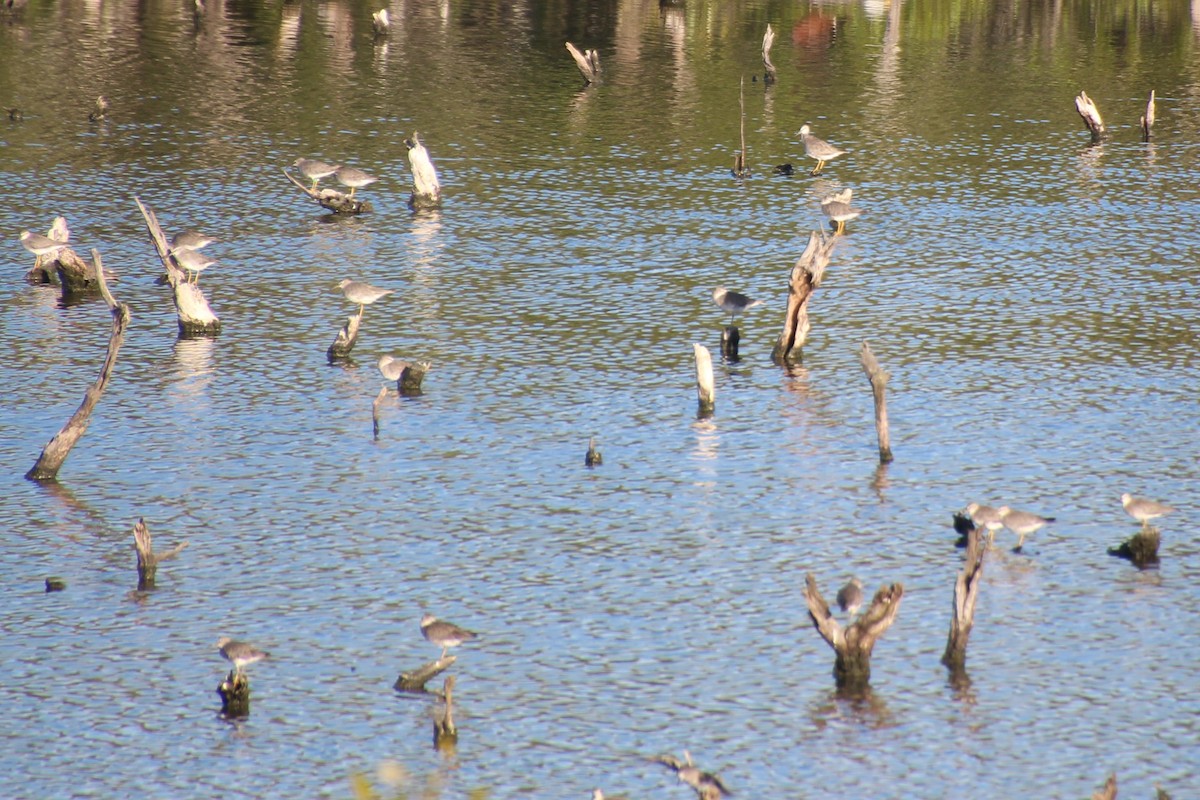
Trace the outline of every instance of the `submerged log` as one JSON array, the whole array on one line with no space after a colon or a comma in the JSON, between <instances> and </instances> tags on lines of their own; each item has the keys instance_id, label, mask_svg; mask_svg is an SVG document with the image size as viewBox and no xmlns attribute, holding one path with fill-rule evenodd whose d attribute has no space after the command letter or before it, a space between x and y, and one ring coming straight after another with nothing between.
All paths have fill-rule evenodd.
<instances>
[{"instance_id":1,"label":"submerged log","mask_svg":"<svg viewBox=\"0 0 1200 800\"><path fill-rule=\"evenodd\" d=\"M143 519L139 518L133 529L134 545L137 554L138 586L138 591L147 591L155 588L156 571L158 564L175 556L181 551L188 546L188 540L184 541L175 547L161 554L156 554L153 549L151 535Z\"/></svg>"},{"instance_id":2,"label":"submerged log","mask_svg":"<svg viewBox=\"0 0 1200 800\"><path fill-rule=\"evenodd\" d=\"M1105 135L1105 127L1098 109L1094 102L1081 90L1080 94L1074 99L1077 112L1090 132L1094 141L1098 141Z\"/></svg>"},{"instance_id":3,"label":"submerged log","mask_svg":"<svg viewBox=\"0 0 1200 800\"><path fill-rule=\"evenodd\" d=\"M441 207L441 187L434 167L425 148L420 141L418 132L414 132L405 142L413 178L413 192L408 202L409 206L413 211Z\"/></svg>"},{"instance_id":4,"label":"submerged log","mask_svg":"<svg viewBox=\"0 0 1200 800\"><path fill-rule=\"evenodd\" d=\"M713 373L711 352L701 344L693 343L696 366L696 381L698 401L698 416L703 417L711 416L715 408L715 385Z\"/></svg>"},{"instance_id":5,"label":"submerged log","mask_svg":"<svg viewBox=\"0 0 1200 800\"><path fill-rule=\"evenodd\" d=\"M788 303L783 330L773 350L772 357L777 363L799 358L811 326L808 317L808 302L813 293L820 285L838 237L828 237L818 231L812 231L806 248L793 267L790 274Z\"/></svg>"},{"instance_id":6,"label":"submerged log","mask_svg":"<svg viewBox=\"0 0 1200 800\"><path fill-rule=\"evenodd\" d=\"M444 703L444 707L441 713L435 715L433 726L435 747L440 749L453 744L457 741L457 729L453 719L453 690L456 678L452 675L446 677L444 681L442 696Z\"/></svg>"},{"instance_id":7,"label":"submerged log","mask_svg":"<svg viewBox=\"0 0 1200 800\"><path fill-rule=\"evenodd\" d=\"M412 672L401 672L393 686L396 691L414 692L418 693L427 692L425 685L428 681L447 669L455 663L457 657L451 654L433 661L429 662Z\"/></svg>"},{"instance_id":8,"label":"submerged log","mask_svg":"<svg viewBox=\"0 0 1200 800\"><path fill-rule=\"evenodd\" d=\"M895 620L903 594L903 584L896 583L879 589L867 610L844 629L835 619L828 605L821 595L813 576L810 572L806 577L805 597L810 617L819 634L835 650L835 664L833 672L838 689L852 693L866 690L870 677L870 659L874 644Z\"/></svg>"},{"instance_id":9,"label":"submerged log","mask_svg":"<svg viewBox=\"0 0 1200 800\"><path fill-rule=\"evenodd\" d=\"M764 77L764 84L769 85L773 84L776 80L776 69L770 59L770 50L773 45L775 37L775 33L769 22L762 43L762 58L765 70Z\"/></svg>"},{"instance_id":10,"label":"submerged log","mask_svg":"<svg viewBox=\"0 0 1200 800\"><path fill-rule=\"evenodd\" d=\"M361 305L359 312L348 317L345 325L341 328L334 341L327 350L327 359L331 363L348 357L356 343L363 312Z\"/></svg>"},{"instance_id":11,"label":"submerged log","mask_svg":"<svg viewBox=\"0 0 1200 800\"><path fill-rule=\"evenodd\" d=\"M58 472L73 446L86 431L93 410L99 401L109 382L131 317L127 306L116 301L109 291L105 282L99 250L93 250L92 254L96 266L101 294L108 306L112 317L112 325L106 357L97 380L87 389L82 403L65 425L45 447L34 466L25 474L26 479L37 481L55 480Z\"/></svg>"},{"instance_id":12,"label":"submerged log","mask_svg":"<svg viewBox=\"0 0 1200 800\"><path fill-rule=\"evenodd\" d=\"M967 643L973 624L973 617L983 572L983 561L988 548L981 535L981 529L973 524L966 535L967 547L965 563L957 577L955 585L953 615L946 646L941 662L953 673L965 672Z\"/></svg>"},{"instance_id":13,"label":"submerged log","mask_svg":"<svg viewBox=\"0 0 1200 800\"><path fill-rule=\"evenodd\" d=\"M1143 141L1147 142L1151 139L1152 130L1155 120L1155 91L1152 89L1149 96L1145 111L1140 120L1140 125Z\"/></svg>"},{"instance_id":14,"label":"submerged log","mask_svg":"<svg viewBox=\"0 0 1200 800\"><path fill-rule=\"evenodd\" d=\"M1136 566L1140 568L1157 565L1159 562L1158 551L1161 539L1160 531L1154 526L1143 526L1136 534L1116 547L1110 547L1107 552L1111 555L1129 560Z\"/></svg>"},{"instance_id":15,"label":"submerged log","mask_svg":"<svg viewBox=\"0 0 1200 800\"><path fill-rule=\"evenodd\" d=\"M360 200L331 188L317 188L313 186L307 186L292 175L284 167L283 172L288 179L307 196L317 202L320 206L337 214L357 215L369 212L373 209L368 201Z\"/></svg>"},{"instance_id":16,"label":"submerged log","mask_svg":"<svg viewBox=\"0 0 1200 800\"><path fill-rule=\"evenodd\" d=\"M226 677L218 687L217 692L222 701L221 715L228 719L242 718L249 715L251 694L249 681L244 673L235 669L230 671Z\"/></svg>"},{"instance_id":17,"label":"submerged log","mask_svg":"<svg viewBox=\"0 0 1200 800\"><path fill-rule=\"evenodd\" d=\"M598 82L600 71L600 58L597 50L591 49L582 52L570 42L566 42L566 48L574 60L586 84Z\"/></svg>"},{"instance_id":18,"label":"submerged log","mask_svg":"<svg viewBox=\"0 0 1200 800\"><path fill-rule=\"evenodd\" d=\"M872 387L874 401L875 417L880 463L889 463L893 461L893 455L890 446L890 435L886 403L886 385L891 375L881 368L870 348L868 343L864 340L860 348L860 361Z\"/></svg>"},{"instance_id":19,"label":"submerged log","mask_svg":"<svg viewBox=\"0 0 1200 800\"><path fill-rule=\"evenodd\" d=\"M183 338L217 335L220 331L220 321L212 311L203 293L197 285L188 282L186 273L171 253L165 236L154 212L146 206L135 196L135 200L144 218L149 235L167 275L167 283L171 286L176 310L179 334Z\"/></svg>"}]
</instances>

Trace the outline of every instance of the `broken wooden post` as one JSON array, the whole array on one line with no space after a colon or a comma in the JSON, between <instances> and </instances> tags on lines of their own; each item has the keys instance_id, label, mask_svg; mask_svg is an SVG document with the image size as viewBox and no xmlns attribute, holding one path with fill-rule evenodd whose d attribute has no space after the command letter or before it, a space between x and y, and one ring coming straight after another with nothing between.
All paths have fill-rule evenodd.
<instances>
[{"instance_id":1,"label":"broken wooden post","mask_svg":"<svg viewBox=\"0 0 1200 800\"><path fill-rule=\"evenodd\" d=\"M698 416L702 418L711 416L715 408L715 386L713 373L711 352L701 344L693 343L696 366L696 379L698 402Z\"/></svg>"},{"instance_id":2,"label":"broken wooden post","mask_svg":"<svg viewBox=\"0 0 1200 800\"><path fill-rule=\"evenodd\" d=\"M1099 111L1094 102L1082 90L1075 100L1076 110L1091 134L1093 141L1098 141L1104 136L1105 128Z\"/></svg>"},{"instance_id":3,"label":"broken wooden post","mask_svg":"<svg viewBox=\"0 0 1200 800\"><path fill-rule=\"evenodd\" d=\"M1152 89L1149 96L1145 111L1140 120L1140 125L1142 133L1142 138L1144 142L1148 142L1152 134L1152 130L1155 120L1155 91Z\"/></svg>"},{"instance_id":4,"label":"broken wooden post","mask_svg":"<svg viewBox=\"0 0 1200 800\"><path fill-rule=\"evenodd\" d=\"M1117 796L1117 781L1114 772L1108 778L1104 786L1100 791L1093 793L1091 800L1116 800Z\"/></svg>"},{"instance_id":5,"label":"broken wooden post","mask_svg":"<svg viewBox=\"0 0 1200 800\"><path fill-rule=\"evenodd\" d=\"M732 173L735 178L745 178L749 176L750 172L746 163L745 124L744 87L744 77L739 79L739 115L740 137L740 149L735 155Z\"/></svg>"},{"instance_id":6,"label":"broken wooden post","mask_svg":"<svg viewBox=\"0 0 1200 800\"><path fill-rule=\"evenodd\" d=\"M91 413L99 401L111 378L117 356L131 318L129 309L125 304L117 302L110 293L105 282L99 250L92 249L101 294L108 306L112 317L112 325L106 357L97 380L86 391L81 405L63 427L45 447L34 466L25 474L26 479L38 481L54 480L71 449L87 429Z\"/></svg>"},{"instance_id":7,"label":"broken wooden post","mask_svg":"<svg viewBox=\"0 0 1200 800\"><path fill-rule=\"evenodd\" d=\"M444 681L442 695L444 703L444 708L441 713L436 713L433 724L435 748L439 749L452 748L457 741L457 729L453 719L453 690L456 678L452 675L446 677Z\"/></svg>"},{"instance_id":8,"label":"broken wooden post","mask_svg":"<svg viewBox=\"0 0 1200 800\"><path fill-rule=\"evenodd\" d=\"M404 396L419 396L422 392L422 383L424 377L431 367L431 362L425 361L410 362L393 358L389 355L385 355L378 361L378 367L381 373L386 379L396 381L398 393Z\"/></svg>"},{"instance_id":9,"label":"broken wooden post","mask_svg":"<svg viewBox=\"0 0 1200 800\"><path fill-rule=\"evenodd\" d=\"M769 22L762 43L762 58L765 70L764 77L764 84L769 86L776 81L776 68L771 62L769 53L775 38L775 33Z\"/></svg>"},{"instance_id":10,"label":"broken wooden post","mask_svg":"<svg viewBox=\"0 0 1200 800\"><path fill-rule=\"evenodd\" d=\"M588 449L585 455L585 466L589 467L600 466L603 462L601 452L595 446L594 437L590 437Z\"/></svg>"},{"instance_id":11,"label":"broken wooden post","mask_svg":"<svg viewBox=\"0 0 1200 800\"><path fill-rule=\"evenodd\" d=\"M180 338L189 338L215 335L220 332L220 321L212 311L203 293L197 285L188 282L186 274L172 254L165 235L153 211L147 207L135 196L135 200L145 220L148 232L167 275L167 282L172 288Z\"/></svg>"},{"instance_id":12,"label":"broken wooden post","mask_svg":"<svg viewBox=\"0 0 1200 800\"><path fill-rule=\"evenodd\" d=\"M139 518L133 529L134 545L137 554L138 586L138 591L147 591L155 588L156 569L158 564L173 557L189 545L187 539L165 553L157 554L153 551L151 535L143 519Z\"/></svg>"},{"instance_id":13,"label":"broken wooden post","mask_svg":"<svg viewBox=\"0 0 1200 800\"><path fill-rule=\"evenodd\" d=\"M845 629L837 622L818 589L814 576L810 572L806 577L805 596L810 618L820 635L835 651L834 677L839 690L856 694L866 690L870 676L870 658L875 642L894 622L903 594L903 584L896 583L879 589L867 610Z\"/></svg>"},{"instance_id":14,"label":"broken wooden post","mask_svg":"<svg viewBox=\"0 0 1200 800\"><path fill-rule=\"evenodd\" d=\"M408 202L409 206L413 211L441 207L441 187L434 167L425 148L420 141L418 132L414 132L409 138L405 139L405 144L408 149L408 156L413 176L413 192Z\"/></svg>"},{"instance_id":15,"label":"broken wooden post","mask_svg":"<svg viewBox=\"0 0 1200 800\"><path fill-rule=\"evenodd\" d=\"M1153 566L1159 563L1158 551L1161 539L1160 530L1155 526L1143 526L1136 534L1116 547L1110 547L1107 551L1109 555L1123 558L1130 561L1139 568Z\"/></svg>"},{"instance_id":16,"label":"broken wooden post","mask_svg":"<svg viewBox=\"0 0 1200 800\"><path fill-rule=\"evenodd\" d=\"M893 461L893 455L890 446L890 436L886 404L886 385L891 375L881 368L870 348L868 343L864 340L860 348L860 361L872 387L874 402L875 416L880 462L889 463Z\"/></svg>"},{"instance_id":17,"label":"broken wooden post","mask_svg":"<svg viewBox=\"0 0 1200 800\"><path fill-rule=\"evenodd\" d=\"M337 214L355 215L370 212L372 208L369 201L361 200L331 188L318 188L314 186L307 186L289 173L287 169L283 167L283 172L288 179L307 196L316 202L322 207Z\"/></svg>"},{"instance_id":18,"label":"broken wooden post","mask_svg":"<svg viewBox=\"0 0 1200 800\"><path fill-rule=\"evenodd\" d=\"M600 61L598 51L593 48L582 52L570 42L566 42L566 48L574 60L586 84L598 82L600 70Z\"/></svg>"},{"instance_id":19,"label":"broken wooden post","mask_svg":"<svg viewBox=\"0 0 1200 800\"><path fill-rule=\"evenodd\" d=\"M359 312L348 317L346 323L341 329L327 350L327 359L331 363L348 357L356 343L359 329L362 318L362 307L360 306Z\"/></svg>"},{"instance_id":20,"label":"broken wooden post","mask_svg":"<svg viewBox=\"0 0 1200 800\"><path fill-rule=\"evenodd\" d=\"M806 248L793 267L790 274L788 303L783 330L773 350L772 357L777 363L799 358L810 329L807 310L810 297L820 285L837 237L826 237L822 232L812 231Z\"/></svg>"},{"instance_id":21,"label":"broken wooden post","mask_svg":"<svg viewBox=\"0 0 1200 800\"><path fill-rule=\"evenodd\" d=\"M966 535L967 547L965 562L956 579L954 594L953 616L945 649L941 662L954 674L965 673L967 644L972 627L975 607L983 572L984 557L988 548L981 535L982 529L972 524Z\"/></svg>"},{"instance_id":22,"label":"broken wooden post","mask_svg":"<svg viewBox=\"0 0 1200 800\"><path fill-rule=\"evenodd\" d=\"M388 388L386 384L381 387L379 392L374 399L372 406L373 430L373 438L378 441L380 430L380 408L383 401L386 397L388 393Z\"/></svg>"},{"instance_id":23,"label":"broken wooden post","mask_svg":"<svg viewBox=\"0 0 1200 800\"><path fill-rule=\"evenodd\" d=\"M419 693L426 692L425 685L429 680L447 669L455 663L457 657L453 655L448 655L427 663L410 673L402 672L397 679L393 687L396 691L413 692Z\"/></svg>"}]
</instances>

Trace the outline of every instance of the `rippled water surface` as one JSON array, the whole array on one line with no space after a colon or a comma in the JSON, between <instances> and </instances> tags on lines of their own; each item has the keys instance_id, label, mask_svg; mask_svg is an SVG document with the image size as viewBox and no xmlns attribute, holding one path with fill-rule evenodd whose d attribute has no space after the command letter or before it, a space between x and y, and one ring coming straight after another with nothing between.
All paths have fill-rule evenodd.
<instances>
[{"instance_id":1,"label":"rippled water surface","mask_svg":"<svg viewBox=\"0 0 1200 800\"><path fill-rule=\"evenodd\" d=\"M1200 274L1197 32L1185 6L916 4L643 3L392 2L393 33L374 40L366 3L212 2L200 18L183 3L30 2L19 14L0 17L0 107L20 107L24 120L0 119L1 329L10 354L0 365L1 773L6 797L196 797L352 797L349 775L398 761L416 790L446 797L586 797L594 786L632 797L687 797L689 790L645 757L686 749L742 797L1084 797L1116 771L1124 796L1200 796L1197 484ZM79 252L99 249L134 317L111 384L55 484L21 479L100 370L110 324L100 300L62 307L55 288L27 285L20 230L44 230L63 213ZM906 587L897 622L876 646L869 699L837 698L830 651L811 627L801 593L808 571L830 596L850 575ZM976 499L1058 517L1017 555L1007 532L989 559L969 653L970 686L951 687L940 663L958 566L950 514ZM182 340L133 196L153 207L168 232L194 226L218 239L200 283L224 327L217 338ZM813 331L800 364L772 364L792 264L821 217L818 199L849 186L859 207L811 304ZM394 678L437 654L416 627L426 609L482 633L457 651L459 748L449 756L431 748L432 703L392 692ZM364 191L373 213L332 220L288 183L281 170L301 155L356 165L382 178ZM697 419L691 343L718 350L723 317L709 294L720 283L766 301L740 319L742 361L716 364L717 413ZM274 655L252 666L252 716L234 725L219 718L217 636L246 637ZM1167 500L1160 568L1140 571L1105 552L1136 529L1117 499L1127 491ZM330 366L324 352L352 309L335 286L347 276L397 290L368 309L352 362ZM433 362L421 397L385 400L376 441L370 412L383 353ZM856 356L866 339L888 371L894 464L879 467L869 389ZM419 130L446 188L442 210L412 215L404 137ZM141 516L162 548L187 538L190 547L160 568L158 591L137 596L131 526ZM795 133L803 123L848 152L814 179ZM1101 105L1111 135L1093 146L1072 105L1082 87ZM563 41L601 49L603 81L584 90ZM730 178L743 76L750 179ZM770 21L779 83L763 87L759 42ZM1136 125L1151 87L1158 95L1156 137L1142 144ZM605 456L599 469L582 465L591 435ZM105 122L87 120L97 94L112 103ZM66 592L43 593L48 575L65 579Z\"/></svg>"}]
</instances>

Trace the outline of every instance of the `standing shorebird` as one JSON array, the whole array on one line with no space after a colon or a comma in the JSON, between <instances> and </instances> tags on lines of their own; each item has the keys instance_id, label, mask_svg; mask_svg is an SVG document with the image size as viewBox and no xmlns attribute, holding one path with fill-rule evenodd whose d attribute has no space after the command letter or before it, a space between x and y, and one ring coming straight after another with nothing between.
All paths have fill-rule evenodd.
<instances>
[{"instance_id":1,"label":"standing shorebird","mask_svg":"<svg viewBox=\"0 0 1200 800\"><path fill-rule=\"evenodd\" d=\"M373 303L386 295L392 294L395 290L378 288L365 282L343 279L338 285L347 299L359 306L359 313L361 317L365 305Z\"/></svg>"},{"instance_id":2,"label":"standing shorebird","mask_svg":"<svg viewBox=\"0 0 1200 800\"><path fill-rule=\"evenodd\" d=\"M717 286L712 293L714 302L722 309L731 314L731 325L733 324L737 314L755 306L762 304L762 300L754 300L743 294L725 289L723 286Z\"/></svg>"},{"instance_id":3,"label":"standing shorebird","mask_svg":"<svg viewBox=\"0 0 1200 800\"><path fill-rule=\"evenodd\" d=\"M836 224L835 234L840 235L844 233L845 223L860 216L862 211L851 206L852 189L847 188L840 192L822 199L821 204L822 212Z\"/></svg>"},{"instance_id":4,"label":"standing shorebird","mask_svg":"<svg viewBox=\"0 0 1200 800\"><path fill-rule=\"evenodd\" d=\"M469 631L447 621L439 620L431 614L425 613L420 622L421 633L426 640L443 649L440 658L445 658L447 650L477 637L476 633Z\"/></svg>"},{"instance_id":5,"label":"standing shorebird","mask_svg":"<svg viewBox=\"0 0 1200 800\"><path fill-rule=\"evenodd\" d=\"M216 241L205 235L194 230L185 230L175 235L172 239L170 245L170 249L172 253L176 253L180 251L187 250L192 251L199 250Z\"/></svg>"},{"instance_id":6,"label":"standing shorebird","mask_svg":"<svg viewBox=\"0 0 1200 800\"><path fill-rule=\"evenodd\" d=\"M316 160L301 158L294 160L293 166L297 167L303 176L312 180L312 189L315 190L320 179L335 174L341 165L332 165Z\"/></svg>"},{"instance_id":7,"label":"standing shorebird","mask_svg":"<svg viewBox=\"0 0 1200 800\"><path fill-rule=\"evenodd\" d=\"M836 602L843 612L853 616L863 603L863 585L857 577L852 577L838 592L836 596Z\"/></svg>"},{"instance_id":8,"label":"standing shorebird","mask_svg":"<svg viewBox=\"0 0 1200 800\"><path fill-rule=\"evenodd\" d=\"M1015 551L1020 551L1023 546L1023 542L1026 536L1035 532L1046 525L1055 521L1054 517L1043 517L1030 512L1014 510L1006 506L1001 506L996 510L1002 524L1018 535L1019 539Z\"/></svg>"},{"instance_id":9,"label":"standing shorebird","mask_svg":"<svg viewBox=\"0 0 1200 800\"><path fill-rule=\"evenodd\" d=\"M191 283L196 283L200 272L217 262L192 249L179 249L171 252L177 264L193 276Z\"/></svg>"},{"instance_id":10,"label":"standing shorebird","mask_svg":"<svg viewBox=\"0 0 1200 800\"><path fill-rule=\"evenodd\" d=\"M804 124L798 134L802 141L806 155L816 160L818 165L809 173L814 176L820 174L826 162L832 160L846 152L813 135L809 126Z\"/></svg>"},{"instance_id":11,"label":"standing shorebird","mask_svg":"<svg viewBox=\"0 0 1200 800\"><path fill-rule=\"evenodd\" d=\"M994 539L995 532L1003 528L1004 524L997 508L972 502L965 509L974 524L987 530L990 542Z\"/></svg>"},{"instance_id":12,"label":"standing shorebird","mask_svg":"<svg viewBox=\"0 0 1200 800\"><path fill-rule=\"evenodd\" d=\"M1121 497L1122 506L1128 514L1136 520L1142 523L1143 530L1147 527L1150 520L1163 516L1172 512L1174 508L1165 504L1145 498L1137 497L1125 492Z\"/></svg>"},{"instance_id":13,"label":"standing shorebird","mask_svg":"<svg viewBox=\"0 0 1200 800\"><path fill-rule=\"evenodd\" d=\"M337 181L344 186L350 188L350 192L349 197L353 198L356 189L364 187L372 183L376 182L378 178L356 168L344 166L338 168L334 174Z\"/></svg>"},{"instance_id":14,"label":"standing shorebird","mask_svg":"<svg viewBox=\"0 0 1200 800\"><path fill-rule=\"evenodd\" d=\"M53 239L27 230L20 233L20 239L24 248L35 255L35 269L40 268L43 256L57 254L60 250L69 246L69 242Z\"/></svg>"},{"instance_id":15,"label":"standing shorebird","mask_svg":"<svg viewBox=\"0 0 1200 800\"><path fill-rule=\"evenodd\" d=\"M244 666L254 663L268 657L269 653L258 649L249 643L232 639L228 637L220 637L217 642L217 647L223 657L233 664L235 674L242 674Z\"/></svg>"}]
</instances>

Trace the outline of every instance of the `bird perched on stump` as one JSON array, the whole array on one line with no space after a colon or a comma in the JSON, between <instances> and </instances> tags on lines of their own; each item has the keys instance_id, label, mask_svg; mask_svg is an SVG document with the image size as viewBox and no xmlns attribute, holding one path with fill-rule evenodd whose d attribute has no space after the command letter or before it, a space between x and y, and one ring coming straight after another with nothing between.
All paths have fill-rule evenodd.
<instances>
[{"instance_id":1,"label":"bird perched on stump","mask_svg":"<svg viewBox=\"0 0 1200 800\"><path fill-rule=\"evenodd\" d=\"M319 179L335 174L341 165L331 165L317 160L307 159L302 157L297 159L293 162L293 166L297 167L303 176L312 180L312 190L316 189Z\"/></svg>"},{"instance_id":2,"label":"bird perched on stump","mask_svg":"<svg viewBox=\"0 0 1200 800\"><path fill-rule=\"evenodd\" d=\"M846 152L811 134L810 126L806 124L800 129L799 134L807 156L814 159L818 162L810 174L814 176L820 174L826 162L833 160Z\"/></svg>"},{"instance_id":3,"label":"bird perched on stump","mask_svg":"<svg viewBox=\"0 0 1200 800\"><path fill-rule=\"evenodd\" d=\"M714 302L725 311L731 314L731 325L733 324L737 314L755 306L762 304L762 300L755 300L743 294L725 289L723 286L717 286L712 293Z\"/></svg>"},{"instance_id":4,"label":"bird perched on stump","mask_svg":"<svg viewBox=\"0 0 1200 800\"><path fill-rule=\"evenodd\" d=\"M447 621L437 619L434 615L425 613L420 622L421 633L426 640L443 649L440 658L445 658L447 650L477 637L477 634Z\"/></svg>"},{"instance_id":5,"label":"bird perched on stump","mask_svg":"<svg viewBox=\"0 0 1200 800\"><path fill-rule=\"evenodd\" d=\"M851 206L852 189L847 188L842 191L824 198L821 202L822 212L836 224L835 235L841 235L845 229L845 223L860 216L862 211Z\"/></svg>"},{"instance_id":6,"label":"bird perched on stump","mask_svg":"<svg viewBox=\"0 0 1200 800\"><path fill-rule=\"evenodd\" d=\"M836 601L841 610L845 613L852 615L861 607L863 600L863 586L860 580L856 577L852 577L838 592L836 596Z\"/></svg>"},{"instance_id":7,"label":"bird perched on stump","mask_svg":"<svg viewBox=\"0 0 1200 800\"><path fill-rule=\"evenodd\" d=\"M249 643L232 639L228 637L220 637L217 642L217 647L223 657L233 664L235 674L242 674L244 666L254 663L268 657L269 653L258 649Z\"/></svg>"},{"instance_id":8,"label":"bird perched on stump","mask_svg":"<svg viewBox=\"0 0 1200 800\"><path fill-rule=\"evenodd\" d=\"M1174 510L1171 506L1146 498L1137 497L1125 492L1121 497L1122 505L1126 512L1136 520L1142 523L1143 528L1147 527L1149 520L1163 516L1170 513Z\"/></svg>"}]
</instances>

